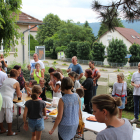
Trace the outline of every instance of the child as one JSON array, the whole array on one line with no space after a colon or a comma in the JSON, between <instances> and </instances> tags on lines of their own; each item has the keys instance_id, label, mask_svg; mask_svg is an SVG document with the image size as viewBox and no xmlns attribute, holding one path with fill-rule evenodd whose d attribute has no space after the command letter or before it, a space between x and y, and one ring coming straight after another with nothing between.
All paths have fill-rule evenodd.
<instances>
[{"instance_id":1,"label":"child","mask_svg":"<svg viewBox=\"0 0 140 140\"><path fill-rule=\"evenodd\" d=\"M29 87L29 81L25 81L25 89L26 91L24 92L28 94L29 97L31 95L31 91Z\"/></svg>"},{"instance_id":2,"label":"child","mask_svg":"<svg viewBox=\"0 0 140 140\"><path fill-rule=\"evenodd\" d=\"M84 92L83 88L78 88L77 87L76 92L79 96L81 100L81 112L83 110L82 107L83 109L84 101Z\"/></svg>"},{"instance_id":3,"label":"child","mask_svg":"<svg viewBox=\"0 0 140 140\"><path fill-rule=\"evenodd\" d=\"M40 86L36 85L34 86L33 86L32 90L32 94L31 96L32 100L30 100L26 101L25 106L23 117L24 124L24 128L27 132L28 128L29 125L30 130L32 133L32 139L37 140L41 140L41 134L43 129L44 131L44 121L43 116L46 116L46 111L45 107L46 105L44 101L38 99L38 98L42 92L42 90ZM28 121L27 123L26 118L28 115ZM43 115L42 113L43 111Z\"/></svg>"},{"instance_id":4,"label":"child","mask_svg":"<svg viewBox=\"0 0 140 140\"><path fill-rule=\"evenodd\" d=\"M47 88L43 85L47 82L42 78L41 77L39 82L40 84L41 89L42 87L42 92L40 96L41 99L42 97L42 100L46 101L47 100L46 97L46 90Z\"/></svg>"},{"instance_id":5,"label":"child","mask_svg":"<svg viewBox=\"0 0 140 140\"><path fill-rule=\"evenodd\" d=\"M52 87L53 93L53 97L57 97L61 98L62 96L60 86L61 88L61 78L59 73L57 72L58 73L54 73L52 74L55 81L56 81L55 86L51 80L50 85Z\"/></svg>"}]
</instances>

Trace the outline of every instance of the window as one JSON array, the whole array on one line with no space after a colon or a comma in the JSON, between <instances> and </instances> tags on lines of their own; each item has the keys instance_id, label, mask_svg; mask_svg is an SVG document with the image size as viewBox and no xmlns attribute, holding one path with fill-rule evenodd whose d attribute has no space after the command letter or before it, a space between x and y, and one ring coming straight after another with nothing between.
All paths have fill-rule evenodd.
<instances>
[{"instance_id":1,"label":"window","mask_svg":"<svg viewBox=\"0 0 140 140\"><path fill-rule=\"evenodd\" d=\"M132 35L131 34L132 38L134 38L134 39L136 38Z\"/></svg>"},{"instance_id":2,"label":"window","mask_svg":"<svg viewBox=\"0 0 140 140\"><path fill-rule=\"evenodd\" d=\"M136 36L136 38L140 39L140 37Z\"/></svg>"},{"instance_id":3,"label":"window","mask_svg":"<svg viewBox=\"0 0 140 140\"><path fill-rule=\"evenodd\" d=\"M111 41L112 39L112 37L109 33L107 36L107 40Z\"/></svg>"}]
</instances>

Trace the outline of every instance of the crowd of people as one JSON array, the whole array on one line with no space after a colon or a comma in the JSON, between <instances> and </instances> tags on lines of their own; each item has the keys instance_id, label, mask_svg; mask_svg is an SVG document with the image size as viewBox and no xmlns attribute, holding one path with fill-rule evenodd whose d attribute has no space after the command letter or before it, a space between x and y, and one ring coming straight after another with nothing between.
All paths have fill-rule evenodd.
<instances>
[{"instance_id":1,"label":"crowd of people","mask_svg":"<svg viewBox=\"0 0 140 140\"><path fill-rule=\"evenodd\" d=\"M54 68L50 67L48 71L50 75L50 81L48 84L50 85L52 93L52 97L59 97L58 110L58 114L53 127L49 132L49 134L52 134L58 125L58 134L59 140L69 140L73 139L76 134L79 122L79 114L84 111L90 114L94 114L98 122L105 123L107 127L106 129L98 133L97 140L118 140L123 138L123 140L132 140L133 131L131 126L127 119L121 119L122 115L122 111L127 103L127 84L124 80L124 76L122 72L117 75L117 82L114 83L113 87L112 96L104 94L100 95L95 95L98 87L98 80L101 75L100 71L96 68L93 61L89 61L89 68L83 72L81 65L77 63L77 57L73 56L71 65L67 68L68 77L64 77L62 70L58 68L55 70ZM21 70L21 66L15 65L8 75L2 69L4 70L3 65L6 67L3 56L0 65L0 92L2 96L3 101L2 106L0 112L0 134L5 133L10 136L11 135L17 135L17 133L12 131L13 109L13 99L15 95L20 99L22 96L22 90L24 89L29 97L30 95L33 100L26 101L25 106L23 118L24 122L24 129L28 131L28 126L32 134L32 140L40 140L42 131L44 128L44 120L43 115L46 116L45 103L47 99L46 95L45 78L44 80L45 67L42 61L38 59L38 54L33 54L33 59L27 67L30 72L29 81L25 81L24 75ZM139 100L140 94L139 90L140 84L140 62L138 65L138 72L135 72L132 77L131 83L134 87L134 114L135 118L131 122L133 123L138 121L139 109ZM3 127L4 113L5 114L7 125L8 123L8 131ZM82 83L79 82L83 75L85 76L86 80ZM21 113L20 107L18 115L22 114ZM123 134L128 133L128 136ZM27 116L28 118L28 123L27 120Z\"/></svg>"}]
</instances>

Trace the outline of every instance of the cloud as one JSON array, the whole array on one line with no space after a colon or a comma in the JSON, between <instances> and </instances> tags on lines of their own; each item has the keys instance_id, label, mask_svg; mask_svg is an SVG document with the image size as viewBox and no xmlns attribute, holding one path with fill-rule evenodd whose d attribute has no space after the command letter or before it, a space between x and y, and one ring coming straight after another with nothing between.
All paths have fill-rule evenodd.
<instances>
[{"instance_id":1,"label":"cloud","mask_svg":"<svg viewBox=\"0 0 140 140\"><path fill-rule=\"evenodd\" d=\"M41 20L43 20L43 19L47 14L52 13L58 15L61 20L65 20L71 19L75 22L81 21L80 22L82 23L86 21L86 20L91 23L92 22L96 22L100 20L97 20L97 16L98 16L91 8L92 0L22 0L23 5L22 7L22 11L32 16Z\"/></svg>"}]
</instances>

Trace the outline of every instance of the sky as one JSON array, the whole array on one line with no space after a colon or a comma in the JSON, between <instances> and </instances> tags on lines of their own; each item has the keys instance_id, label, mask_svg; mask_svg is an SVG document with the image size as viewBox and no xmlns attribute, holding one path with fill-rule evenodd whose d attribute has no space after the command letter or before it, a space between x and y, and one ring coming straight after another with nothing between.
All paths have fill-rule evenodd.
<instances>
[{"instance_id":1,"label":"sky","mask_svg":"<svg viewBox=\"0 0 140 140\"><path fill-rule=\"evenodd\" d=\"M101 20L97 19L98 15L97 13L93 11L91 7L92 3L92 0L22 0L22 12L26 12L25 13L30 15L40 20L43 20L44 17L50 13L53 13L54 15L58 15L60 19L66 21L69 19L69 20L73 20L76 24L78 22L83 23L86 21L88 21L90 23L97 22L101 22L99 21ZM106 0L100 0L103 2L101 3L105 3L108 1Z\"/></svg>"}]
</instances>

